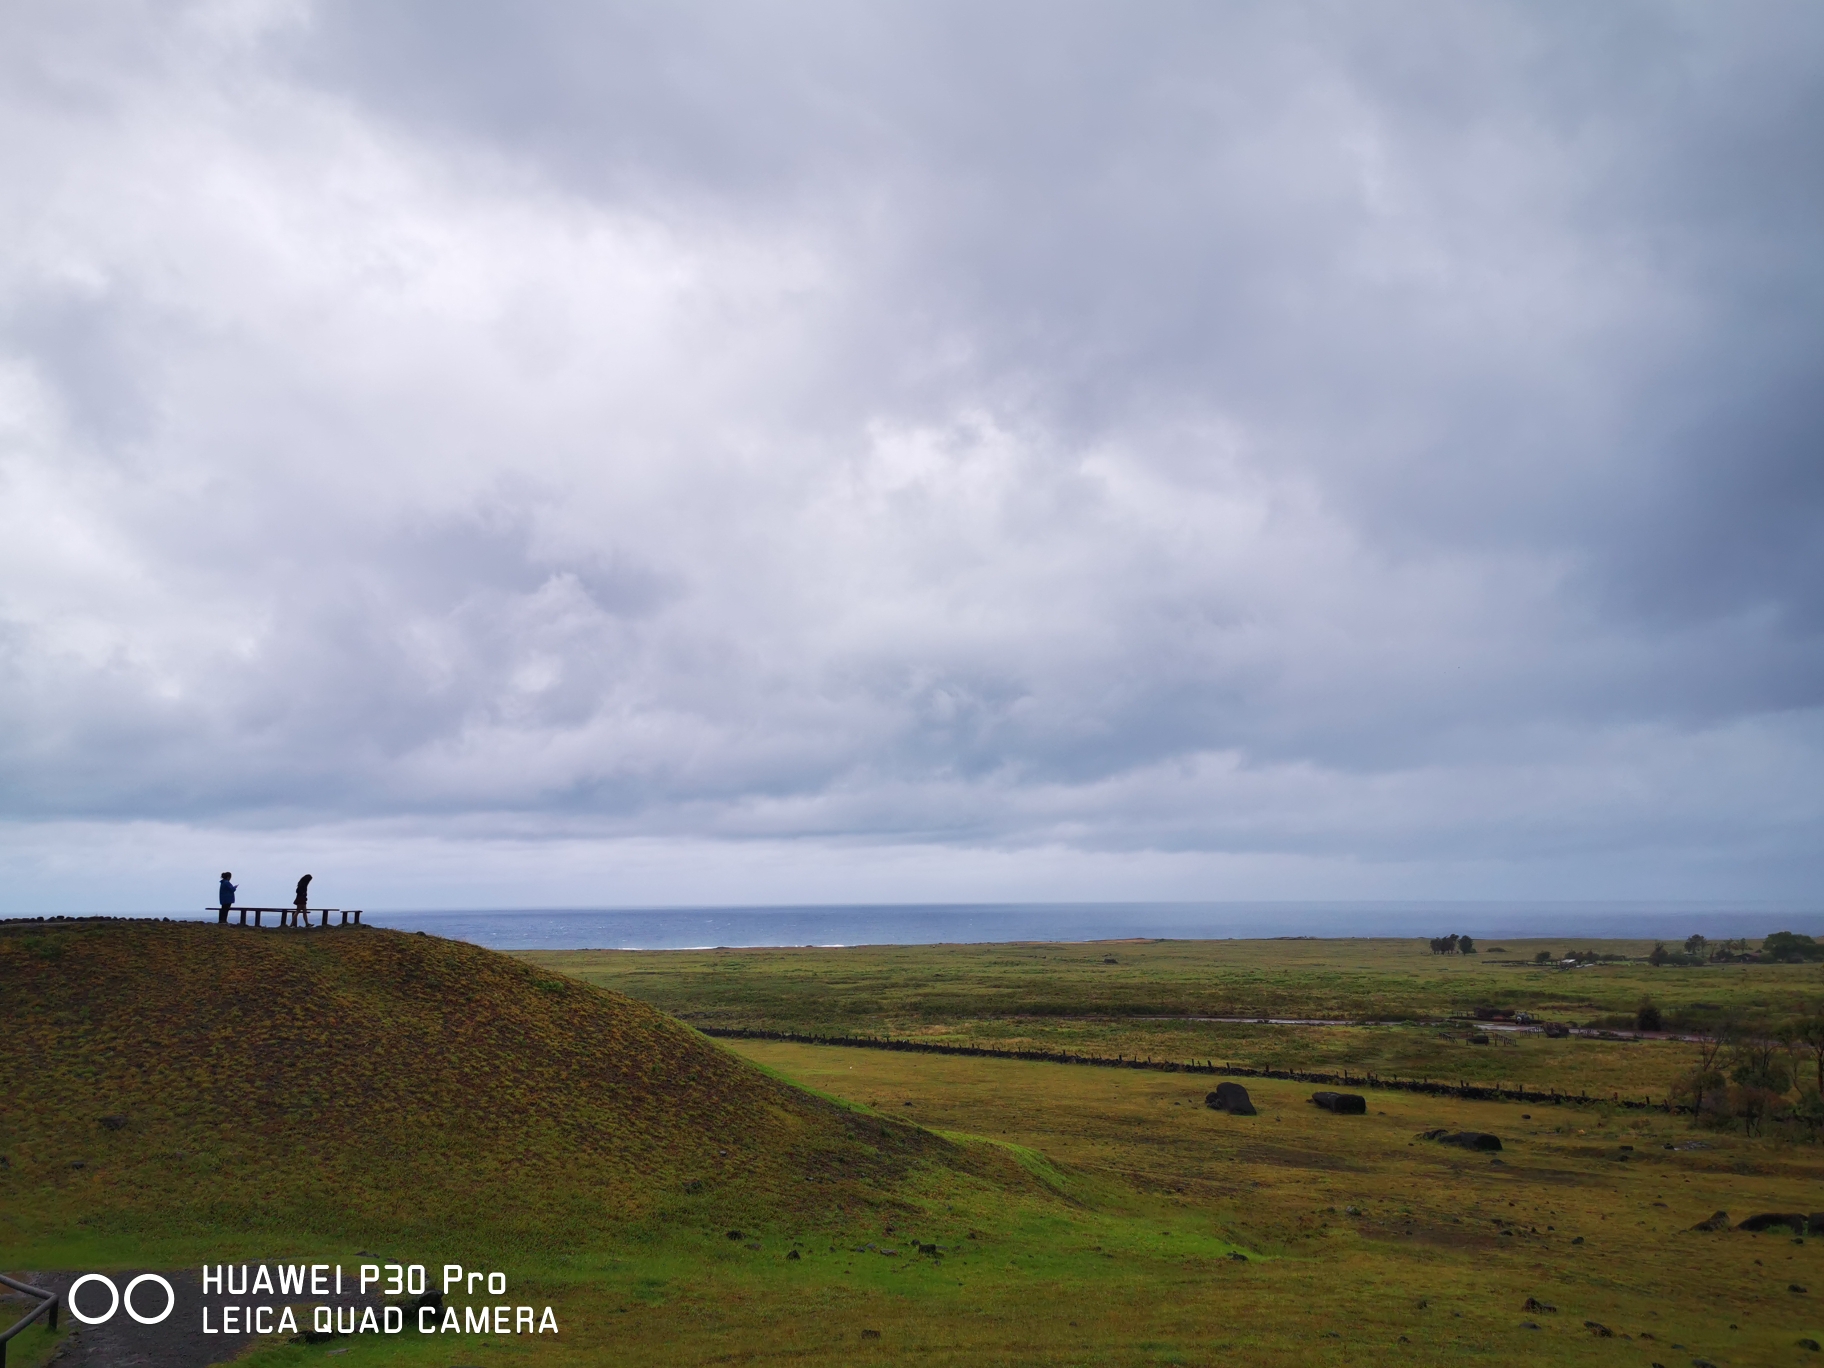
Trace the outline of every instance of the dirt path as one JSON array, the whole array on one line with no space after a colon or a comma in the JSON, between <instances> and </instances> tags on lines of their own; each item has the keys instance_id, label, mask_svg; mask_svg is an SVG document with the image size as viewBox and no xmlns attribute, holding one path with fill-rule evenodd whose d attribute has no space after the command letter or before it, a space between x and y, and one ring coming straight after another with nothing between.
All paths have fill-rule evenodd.
<instances>
[{"instance_id":1,"label":"dirt path","mask_svg":"<svg viewBox=\"0 0 1824 1368\"><path fill-rule=\"evenodd\" d=\"M141 1325L121 1310L103 1325L86 1326L68 1313L67 1293L77 1273L25 1273L19 1279L57 1292L64 1300L60 1312L61 1322L72 1328L49 1362L57 1368L199 1368L231 1362L251 1341L251 1336L204 1335L201 1328L202 1289L199 1269L160 1271L176 1290L178 1310L158 1325ZM163 1290L151 1285L136 1292L135 1305L151 1313L162 1304ZM106 1291L91 1284L82 1289L82 1306L93 1315L106 1304ZM119 1288L145 1269L109 1274ZM39 1331L25 1331L20 1342Z\"/></svg>"},{"instance_id":2,"label":"dirt path","mask_svg":"<svg viewBox=\"0 0 1824 1368\"><path fill-rule=\"evenodd\" d=\"M61 1322L72 1328L48 1363L55 1368L201 1368L233 1362L256 1337L250 1334L204 1333L202 1327L204 1301L200 1270L130 1270L108 1274L122 1291L138 1272L158 1271L174 1286L178 1308L160 1324L147 1326L136 1322L122 1309L103 1325L84 1325L68 1313L68 1290L79 1274L66 1272L24 1272L8 1276L59 1293ZM163 1291L154 1285L140 1288L134 1304L144 1312L154 1313L163 1305ZM89 1283L81 1294L83 1309L97 1315L107 1302L106 1290ZM317 1299L332 1305L379 1305L376 1297L343 1296ZM14 1344L23 1347L33 1335L44 1333L34 1328L26 1330ZM210 1297L211 1308L219 1308L222 1299L219 1291ZM212 1319L219 1325L219 1309L212 1311ZM29 1305L21 1300L20 1315Z\"/></svg>"}]
</instances>

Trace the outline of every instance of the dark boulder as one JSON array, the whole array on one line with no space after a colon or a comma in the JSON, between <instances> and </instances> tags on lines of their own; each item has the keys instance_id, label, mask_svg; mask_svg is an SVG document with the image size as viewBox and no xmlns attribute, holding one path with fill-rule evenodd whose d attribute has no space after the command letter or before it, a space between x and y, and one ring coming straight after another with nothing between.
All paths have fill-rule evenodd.
<instances>
[{"instance_id":1,"label":"dark boulder","mask_svg":"<svg viewBox=\"0 0 1824 1368\"><path fill-rule=\"evenodd\" d=\"M1502 1150L1503 1146L1499 1137L1491 1133L1466 1131L1443 1137L1441 1142L1472 1150L1493 1152Z\"/></svg>"},{"instance_id":2,"label":"dark boulder","mask_svg":"<svg viewBox=\"0 0 1824 1368\"><path fill-rule=\"evenodd\" d=\"M1341 1093L1331 1091L1319 1091L1312 1094L1310 1101L1319 1107L1336 1114L1366 1114L1366 1099L1359 1094Z\"/></svg>"},{"instance_id":3,"label":"dark boulder","mask_svg":"<svg viewBox=\"0 0 1824 1368\"><path fill-rule=\"evenodd\" d=\"M1807 1233L1815 1235L1824 1235L1824 1213L1811 1213L1808 1218L1808 1229Z\"/></svg>"},{"instance_id":4,"label":"dark boulder","mask_svg":"<svg viewBox=\"0 0 1824 1368\"><path fill-rule=\"evenodd\" d=\"M1690 1230L1710 1232L1726 1230L1730 1228L1730 1219L1728 1213L1723 1210L1718 1210L1709 1218L1692 1226Z\"/></svg>"},{"instance_id":5,"label":"dark boulder","mask_svg":"<svg viewBox=\"0 0 1824 1368\"><path fill-rule=\"evenodd\" d=\"M1245 1087L1235 1082L1222 1082L1206 1098L1206 1105L1212 1109L1227 1112L1232 1115L1257 1115L1256 1110Z\"/></svg>"},{"instance_id":6,"label":"dark boulder","mask_svg":"<svg viewBox=\"0 0 1824 1368\"><path fill-rule=\"evenodd\" d=\"M1805 1234L1807 1227L1807 1216L1797 1213L1760 1213L1747 1218L1735 1228L1746 1231L1757 1232L1782 1227L1788 1228L1796 1234Z\"/></svg>"},{"instance_id":7,"label":"dark boulder","mask_svg":"<svg viewBox=\"0 0 1824 1368\"><path fill-rule=\"evenodd\" d=\"M1552 1022L1544 1025L1544 1034L1549 1038L1567 1038L1570 1034L1570 1029L1566 1024Z\"/></svg>"}]
</instances>

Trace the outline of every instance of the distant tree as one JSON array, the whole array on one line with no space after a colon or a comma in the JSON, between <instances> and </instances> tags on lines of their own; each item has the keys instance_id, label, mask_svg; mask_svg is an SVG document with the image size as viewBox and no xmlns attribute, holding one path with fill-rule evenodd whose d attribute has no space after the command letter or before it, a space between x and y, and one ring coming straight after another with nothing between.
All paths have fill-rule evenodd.
<instances>
[{"instance_id":1,"label":"distant tree","mask_svg":"<svg viewBox=\"0 0 1824 1368\"><path fill-rule=\"evenodd\" d=\"M1656 967L1663 966L1672 956L1672 952L1669 952L1662 942L1656 942L1654 948L1647 957L1649 963Z\"/></svg>"},{"instance_id":2,"label":"distant tree","mask_svg":"<svg viewBox=\"0 0 1824 1368\"><path fill-rule=\"evenodd\" d=\"M1643 998L1637 1009L1636 1016L1637 1029L1644 1032L1656 1032L1662 1030L1662 1016L1660 1010L1650 998Z\"/></svg>"},{"instance_id":3,"label":"distant tree","mask_svg":"<svg viewBox=\"0 0 1824 1368\"><path fill-rule=\"evenodd\" d=\"M1451 940L1456 940L1459 953L1466 954L1473 954L1477 953L1473 938L1467 935L1452 936Z\"/></svg>"},{"instance_id":4,"label":"distant tree","mask_svg":"<svg viewBox=\"0 0 1824 1368\"><path fill-rule=\"evenodd\" d=\"M1552 962L1554 957L1552 952L1548 950L1539 950L1534 957L1535 963L1543 964Z\"/></svg>"},{"instance_id":5,"label":"distant tree","mask_svg":"<svg viewBox=\"0 0 1824 1368\"><path fill-rule=\"evenodd\" d=\"M1731 1052L1728 1096L1730 1113L1743 1121L1745 1131L1751 1135L1757 1132L1766 1118L1779 1110L1792 1086L1792 1078L1785 1060L1780 1057L1780 1042L1775 1033L1762 1026L1739 1033Z\"/></svg>"},{"instance_id":6,"label":"distant tree","mask_svg":"<svg viewBox=\"0 0 1824 1368\"><path fill-rule=\"evenodd\" d=\"M1824 1098L1824 1003L1814 1003L1807 1011L1789 1023L1785 1037L1796 1060L1808 1060L1815 1071L1817 1095Z\"/></svg>"},{"instance_id":7,"label":"distant tree","mask_svg":"<svg viewBox=\"0 0 1824 1368\"><path fill-rule=\"evenodd\" d=\"M1768 936L1763 943L1762 951L1776 961L1790 963L1824 959L1824 948L1812 936L1785 931L1781 931Z\"/></svg>"},{"instance_id":8,"label":"distant tree","mask_svg":"<svg viewBox=\"0 0 1824 1368\"><path fill-rule=\"evenodd\" d=\"M1691 1033L1698 1054L1691 1068L1674 1083L1674 1095L1692 1108L1695 1119L1722 1117L1728 1111L1727 1080L1721 1066L1723 1052L1735 1035L1734 1021L1725 1014L1710 1019Z\"/></svg>"},{"instance_id":9,"label":"distant tree","mask_svg":"<svg viewBox=\"0 0 1824 1368\"><path fill-rule=\"evenodd\" d=\"M1707 939L1702 934L1693 934L1684 941L1684 951L1687 955L1701 959L1706 955Z\"/></svg>"}]
</instances>

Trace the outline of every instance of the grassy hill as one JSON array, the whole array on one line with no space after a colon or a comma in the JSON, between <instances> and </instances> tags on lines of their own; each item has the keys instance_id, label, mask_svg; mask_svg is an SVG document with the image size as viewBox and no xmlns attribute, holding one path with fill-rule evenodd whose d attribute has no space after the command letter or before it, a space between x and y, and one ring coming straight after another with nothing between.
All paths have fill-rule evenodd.
<instances>
[{"instance_id":1,"label":"grassy hill","mask_svg":"<svg viewBox=\"0 0 1824 1368\"><path fill-rule=\"evenodd\" d=\"M277 931L187 923L100 921L0 925L0 1035L12 1055L11 1087L0 1099L0 1234L39 1246L66 1233L176 1246L233 1232L291 1240L329 1235L369 1243L407 1239L423 1252L474 1239L555 1250L687 1214L727 1224L814 1216L879 1202L918 1164L970 1162L961 1149L922 1130L843 1107L773 1077L648 1005L465 943L380 929Z\"/></svg>"}]
</instances>

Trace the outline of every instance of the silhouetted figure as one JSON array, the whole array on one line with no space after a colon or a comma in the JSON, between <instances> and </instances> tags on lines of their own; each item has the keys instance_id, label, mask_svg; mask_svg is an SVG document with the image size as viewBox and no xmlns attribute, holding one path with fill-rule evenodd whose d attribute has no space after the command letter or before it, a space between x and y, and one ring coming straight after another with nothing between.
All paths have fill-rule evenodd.
<instances>
[{"instance_id":1,"label":"silhouetted figure","mask_svg":"<svg viewBox=\"0 0 1824 1368\"><path fill-rule=\"evenodd\" d=\"M294 902L296 920L298 925L308 927L308 887L312 879L312 875L306 873L298 882Z\"/></svg>"},{"instance_id":2,"label":"silhouetted figure","mask_svg":"<svg viewBox=\"0 0 1824 1368\"><path fill-rule=\"evenodd\" d=\"M221 874L219 889L220 910L217 924L224 924L235 900L236 886L231 882L232 876L231 872L225 871Z\"/></svg>"}]
</instances>

